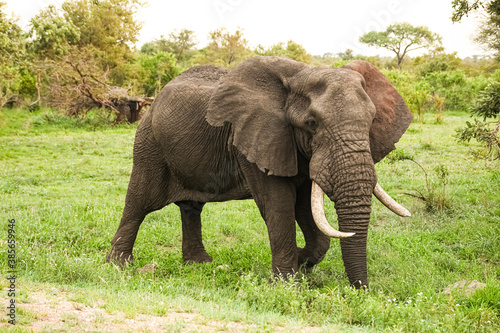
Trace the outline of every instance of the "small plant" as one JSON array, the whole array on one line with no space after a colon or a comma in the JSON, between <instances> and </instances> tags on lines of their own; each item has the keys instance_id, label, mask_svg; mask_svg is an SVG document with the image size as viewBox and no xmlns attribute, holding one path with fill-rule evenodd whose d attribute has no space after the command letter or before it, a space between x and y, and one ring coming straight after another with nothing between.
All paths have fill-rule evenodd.
<instances>
[{"instance_id":1,"label":"small plant","mask_svg":"<svg viewBox=\"0 0 500 333\"><path fill-rule=\"evenodd\" d=\"M425 176L425 191L417 190L415 191L419 194L405 193L404 194L414 197L423 201L428 211L439 210L443 210L450 207L450 199L447 190L449 172L445 165L440 164L434 168L435 173L439 181L436 183L429 179L429 175L427 171L420 163L416 161L412 155L402 150L396 150L387 157L389 163L394 163L398 161L403 161L407 160L416 164L423 172Z\"/></svg>"}]
</instances>

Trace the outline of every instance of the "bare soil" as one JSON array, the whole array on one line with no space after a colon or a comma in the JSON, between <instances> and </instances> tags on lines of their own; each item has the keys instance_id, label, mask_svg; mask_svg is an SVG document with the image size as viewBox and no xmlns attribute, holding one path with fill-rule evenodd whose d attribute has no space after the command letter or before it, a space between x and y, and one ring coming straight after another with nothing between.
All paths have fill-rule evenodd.
<instances>
[{"instance_id":1,"label":"bare soil","mask_svg":"<svg viewBox=\"0 0 500 333\"><path fill-rule=\"evenodd\" d=\"M108 313L97 304L91 307L77 302L68 301L66 292L59 292L55 297L40 290L29 295L29 303L17 303L18 309L30 316L34 316L34 320L30 324L17 323L21 327L30 329L36 332L50 331L55 332L61 331L80 332L96 331L101 332L215 332L223 331L236 332L249 332L256 326L232 322L225 322L205 318L197 314L173 312L160 316L137 314L131 317L123 312ZM12 326L4 321L6 314L2 308L2 321L0 325L0 329ZM2 304L8 304L9 300L4 298ZM18 317L23 315L18 313Z\"/></svg>"},{"instance_id":2,"label":"bare soil","mask_svg":"<svg viewBox=\"0 0 500 333\"><path fill-rule=\"evenodd\" d=\"M159 316L144 314L127 315L126 313L116 311L110 313L101 308L102 304L97 303L90 306L77 302L69 301L70 295L63 291L57 291L54 287L52 292L38 291L30 293L28 301L24 303L17 303L17 316L18 322L16 326L36 332L144 332L152 333L161 332L253 332L261 331L256 325L210 319L194 313L172 312ZM2 306L0 312L0 331L13 326L7 323L5 306ZM304 327L299 331L310 333L323 331L318 327ZM289 331L290 327L273 327L271 332L282 332ZM2 304L8 304L9 299L3 297Z\"/></svg>"}]
</instances>

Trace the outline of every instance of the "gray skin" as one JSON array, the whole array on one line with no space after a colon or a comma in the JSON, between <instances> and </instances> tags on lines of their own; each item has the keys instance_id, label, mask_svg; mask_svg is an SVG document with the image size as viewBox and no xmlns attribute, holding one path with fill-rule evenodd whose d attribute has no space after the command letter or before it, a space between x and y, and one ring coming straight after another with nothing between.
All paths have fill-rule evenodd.
<instances>
[{"instance_id":1,"label":"gray skin","mask_svg":"<svg viewBox=\"0 0 500 333\"><path fill-rule=\"evenodd\" d=\"M192 67L166 85L140 123L135 139L133 165L124 211L107 259L122 264L133 261L132 250L139 228L146 215L171 203L178 205L181 211L183 260L187 262L209 262L213 259L205 250L202 241L200 214L205 203L241 199L254 199L267 226L272 254L272 267L275 274L294 274L302 266L309 268L322 260L330 245L330 239L317 229L311 214L311 186L313 179L335 204L340 231L357 233L352 237L340 240L342 256L350 283L357 287L368 286L366 263L366 239L371 209L372 192L377 181L374 164L391 151L413 119L402 98L383 75L369 63L356 61L341 68L312 67L286 58L270 57L254 57L231 70L208 66ZM296 221L303 232L306 244L303 249L296 246Z\"/></svg>"}]
</instances>

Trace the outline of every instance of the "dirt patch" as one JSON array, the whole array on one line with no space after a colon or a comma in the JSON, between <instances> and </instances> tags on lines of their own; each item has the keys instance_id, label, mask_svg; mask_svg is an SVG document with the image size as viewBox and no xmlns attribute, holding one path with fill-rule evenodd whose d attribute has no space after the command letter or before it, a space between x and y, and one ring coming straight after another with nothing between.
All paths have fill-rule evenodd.
<instances>
[{"instance_id":1,"label":"dirt patch","mask_svg":"<svg viewBox=\"0 0 500 333\"><path fill-rule=\"evenodd\" d=\"M56 331L60 330L74 332L96 331L103 332L188 332L192 331L213 332L225 331L236 332L246 332L253 329L255 325L246 325L234 322L225 322L207 319L197 314L173 312L160 316L138 314L131 317L122 312L109 313L98 306L92 307L76 302L68 301L66 292L60 292L55 296L48 295L44 292L32 292L29 298L29 303L19 303L17 308L27 311L26 315L34 316L34 321L27 325L17 324L22 327L31 329L35 332L50 331ZM0 324L0 328L9 325L5 322ZM7 305L8 299L4 299L2 303Z\"/></svg>"},{"instance_id":2,"label":"dirt patch","mask_svg":"<svg viewBox=\"0 0 500 333\"><path fill-rule=\"evenodd\" d=\"M120 311L109 312L104 309L106 301L102 299L89 306L74 300L75 294L53 288L49 290L38 290L30 292L28 299L24 302L18 301L16 305L17 311L17 327L38 332L144 332L152 333L161 332L266 332L299 332L304 333L333 332L320 327L296 325L291 323L287 324L273 325L267 324L262 326L231 321L225 321L205 318L201 314L176 311L168 312L163 315L135 314L130 314ZM12 327L7 321L6 307L2 306L0 310L0 331L5 328ZM8 304L10 299L2 298L2 304Z\"/></svg>"}]
</instances>

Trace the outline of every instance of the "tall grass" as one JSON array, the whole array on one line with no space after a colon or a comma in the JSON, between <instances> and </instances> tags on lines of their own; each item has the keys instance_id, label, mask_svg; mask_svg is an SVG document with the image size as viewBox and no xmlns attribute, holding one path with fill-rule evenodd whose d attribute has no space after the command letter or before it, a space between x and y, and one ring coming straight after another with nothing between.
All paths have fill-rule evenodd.
<instances>
[{"instance_id":1,"label":"tall grass","mask_svg":"<svg viewBox=\"0 0 500 333\"><path fill-rule=\"evenodd\" d=\"M412 212L413 217L405 219L395 216L375 200L368 239L368 271L371 287L369 291L351 290L345 275L338 242L334 240L323 262L307 275L299 275L295 281L269 284L271 273L271 256L266 228L253 201L236 201L206 205L202 215L205 247L215 260L209 264L186 265L182 262L180 213L174 204L149 215L141 226L134 250L135 264L121 269L104 261L120 219L132 164L132 148L136 125L100 126L57 116L48 109L31 113L20 110L3 110L0 116L0 209L3 227L0 233L0 268L6 272L6 227L8 218L16 218L18 247L17 256L25 302L30 302L29 291L54 288L68 291L81 302L91 304L100 298L106 311L120 310L130 314L145 313L159 315L173 311L196 312L207 318L255 324L256 331L272 331L276 326L298 331L309 325L321 327L326 331L459 332L496 332L500 330L500 171L497 166L475 161L467 146L453 140L454 131L468 118L464 113L448 113L441 124L430 121L412 124L397 146L409 154L429 172L428 181L438 191L442 185L438 171L446 170L447 205L429 210L424 202L401 193L426 191L425 175L415 163L382 161L376 167L379 181L385 189ZM443 287L463 279L484 281L487 287L469 298L460 293L442 294ZM155 273L135 274L135 268L154 262L158 267ZM326 209L335 224L333 203L327 202ZM299 231L297 244L303 245L304 241ZM7 287L6 279L1 279L0 286Z\"/></svg>"}]
</instances>

